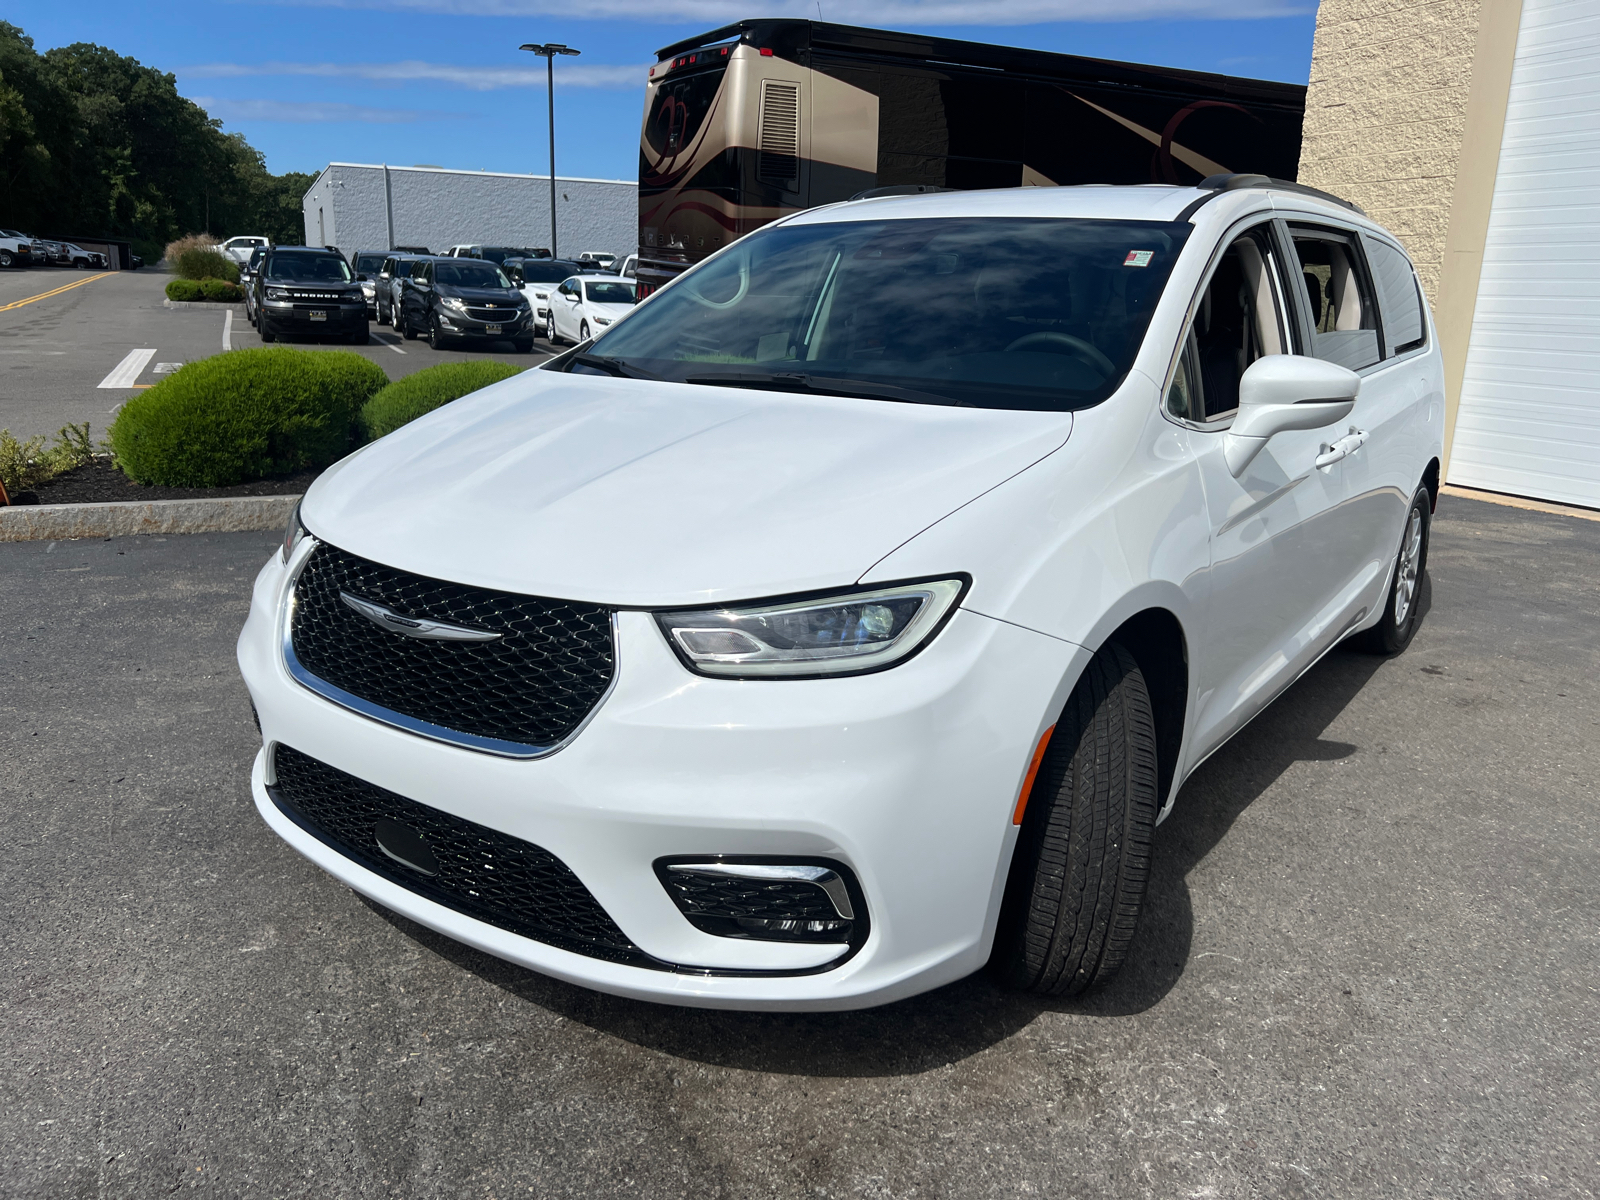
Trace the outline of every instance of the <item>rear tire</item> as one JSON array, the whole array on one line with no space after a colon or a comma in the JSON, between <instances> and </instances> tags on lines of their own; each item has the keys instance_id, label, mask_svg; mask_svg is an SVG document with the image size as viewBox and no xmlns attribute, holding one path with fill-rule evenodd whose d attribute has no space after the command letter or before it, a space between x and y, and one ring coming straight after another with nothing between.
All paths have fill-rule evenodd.
<instances>
[{"instance_id":1,"label":"rear tire","mask_svg":"<svg viewBox=\"0 0 1600 1200\"><path fill-rule=\"evenodd\" d=\"M1406 649L1420 624L1420 594L1425 572L1431 529L1431 493L1424 485L1416 492L1408 512L1394 566L1383 616L1376 625L1353 636L1349 641L1353 647L1366 652L1386 656L1397 655Z\"/></svg>"},{"instance_id":2,"label":"rear tire","mask_svg":"<svg viewBox=\"0 0 1600 1200\"><path fill-rule=\"evenodd\" d=\"M1052 736L1035 781L1011 867L991 964L1005 985L1053 997L1076 995L1111 978L1121 966L1135 931L1146 888L1155 820L1159 808L1157 744L1152 709L1143 676L1131 655L1115 641L1099 650L1073 691Z\"/></svg>"}]
</instances>

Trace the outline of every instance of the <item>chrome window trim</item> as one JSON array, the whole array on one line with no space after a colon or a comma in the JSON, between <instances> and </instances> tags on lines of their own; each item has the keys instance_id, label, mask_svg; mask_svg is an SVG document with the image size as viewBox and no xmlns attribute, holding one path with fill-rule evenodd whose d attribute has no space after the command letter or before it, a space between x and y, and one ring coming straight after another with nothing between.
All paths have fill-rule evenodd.
<instances>
[{"instance_id":1,"label":"chrome window trim","mask_svg":"<svg viewBox=\"0 0 1600 1200\"><path fill-rule=\"evenodd\" d=\"M296 548L301 557L289 569L279 616L279 640L284 667L292 679L310 691L362 717L434 741L500 757L528 761L549 757L567 746L586 729L616 689L621 674L619 612L613 609L610 622L613 653L613 670L610 683L580 723L560 741L540 746L485 737L443 727L391 710L341 689L309 671L296 657L292 644L292 627L298 579L316 548L323 543L308 532L302 540L304 549Z\"/></svg>"}]
</instances>

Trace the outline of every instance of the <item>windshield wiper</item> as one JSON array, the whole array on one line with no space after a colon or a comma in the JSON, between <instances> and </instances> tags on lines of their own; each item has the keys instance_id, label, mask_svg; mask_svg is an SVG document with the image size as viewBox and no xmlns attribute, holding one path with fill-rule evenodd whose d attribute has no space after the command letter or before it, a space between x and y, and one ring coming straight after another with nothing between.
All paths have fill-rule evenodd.
<instances>
[{"instance_id":1,"label":"windshield wiper","mask_svg":"<svg viewBox=\"0 0 1600 1200\"><path fill-rule=\"evenodd\" d=\"M800 372L757 373L753 372L730 372L723 374L687 377L683 382L704 385L758 388L948 406L971 406L955 398L892 384L818 376Z\"/></svg>"},{"instance_id":2,"label":"windshield wiper","mask_svg":"<svg viewBox=\"0 0 1600 1200\"><path fill-rule=\"evenodd\" d=\"M659 376L635 367L627 366L615 359L587 354L578 354L568 361L572 364L587 366L615 377L649 380L660 380Z\"/></svg>"}]
</instances>

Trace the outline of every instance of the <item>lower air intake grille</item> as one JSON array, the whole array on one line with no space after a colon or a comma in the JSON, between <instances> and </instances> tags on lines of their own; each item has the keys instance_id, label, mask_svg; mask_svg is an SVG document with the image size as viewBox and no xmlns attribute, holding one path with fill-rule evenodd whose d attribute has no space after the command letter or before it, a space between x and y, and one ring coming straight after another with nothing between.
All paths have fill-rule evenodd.
<instances>
[{"instance_id":1,"label":"lower air intake grille","mask_svg":"<svg viewBox=\"0 0 1600 1200\"><path fill-rule=\"evenodd\" d=\"M366 782L281 744L274 748L276 783L270 792L279 808L307 832L367 869L426 898L501 929L586 956L643 966L663 967L631 943L568 866L541 847L419 803ZM424 842L436 872L428 876L394 859L379 844L375 831L380 822L397 822Z\"/></svg>"}]
</instances>

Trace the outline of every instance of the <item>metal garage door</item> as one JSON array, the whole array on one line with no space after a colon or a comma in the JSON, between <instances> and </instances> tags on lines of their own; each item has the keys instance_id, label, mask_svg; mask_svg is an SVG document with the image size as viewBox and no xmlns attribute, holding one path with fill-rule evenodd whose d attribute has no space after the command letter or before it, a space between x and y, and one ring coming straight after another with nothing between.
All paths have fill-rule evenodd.
<instances>
[{"instance_id":1,"label":"metal garage door","mask_svg":"<svg viewBox=\"0 0 1600 1200\"><path fill-rule=\"evenodd\" d=\"M1491 216L1449 472L1449 482L1600 508L1600 0L1524 0Z\"/></svg>"}]
</instances>

